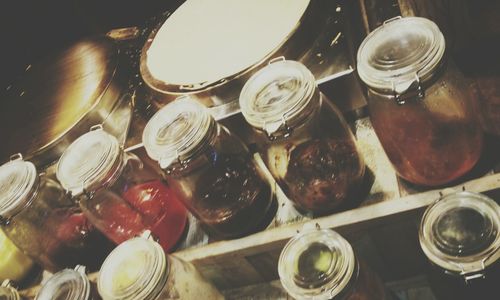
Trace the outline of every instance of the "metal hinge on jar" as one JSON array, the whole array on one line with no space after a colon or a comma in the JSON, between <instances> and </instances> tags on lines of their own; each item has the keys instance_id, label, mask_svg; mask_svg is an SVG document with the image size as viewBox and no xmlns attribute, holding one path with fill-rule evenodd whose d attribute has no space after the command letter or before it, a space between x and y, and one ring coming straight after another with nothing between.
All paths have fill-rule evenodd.
<instances>
[{"instance_id":1,"label":"metal hinge on jar","mask_svg":"<svg viewBox=\"0 0 500 300\"><path fill-rule=\"evenodd\" d=\"M424 98L425 94L421 84L421 82L419 77L416 73L414 79L410 81L406 81L398 83L393 83L393 88L392 88L395 99L397 104L402 105L412 100L421 100Z\"/></svg>"}]
</instances>

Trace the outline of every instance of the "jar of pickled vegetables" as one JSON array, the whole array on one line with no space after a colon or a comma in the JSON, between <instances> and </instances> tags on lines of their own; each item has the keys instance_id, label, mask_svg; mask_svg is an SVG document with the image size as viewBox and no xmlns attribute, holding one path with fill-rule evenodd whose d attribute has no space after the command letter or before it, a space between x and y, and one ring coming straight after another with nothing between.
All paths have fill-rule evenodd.
<instances>
[{"instance_id":1,"label":"jar of pickled vegetables","mask_svg":"<svg viewBox=\"0 0 500 300\"><path fill-rule=\"evenodd\" d=\"M219 291L203 278L193 265L182 260L172 255L166 255L159 244L148 238L144 236L131 239L118 246L107 258L100 271L98 281L98 290L101 297L105 300L141 300L172 299L195 300L203 299L210 300L223 298Z\"/></svg>"},{"instance_id":2,"label":"jar of pickled vegetables","mask_svg":"<svg viewBox=\"0 0 500 300\"><path fill-rule=\"evenodd\" d=\"M279 257L278 268L280 280L285 290L296 299L312 299L325 300L329 299L348 300L381 300L389 298L385 288L381 280L367 265L357 258L349 242L333 230L328 229L314 230L309 229L298 234L286 244Z\"/></svg>"},{"instance_id":3,"label":"jar of pickled vegetables","mask_svg":"<svg viewBox=\"0 0 500 300\"><path fill-rule=\"evenodd\" d=\"M9 238L5 235L0 228L0 281L10 279L18 282L22 280L30 271L33 267L33 263L31 259L27 256L12 243Z\"/></svg>"},{"instance_id":4,"label":"jar of pickled vegetables","mask_svg":"<svg viewBox=\"0 0 500 300\"><path fill-rule=\"evenodd\" d=\"M321 215L350 206L350 203L357 194L363 181L365 166L363 160L359 155L354 137L341 113L319 90L312 74L304 65L296 61L276 60L252 75L241 90L240 101L241 111L247 122L253 127L260 154L271 173L286 195L299 210Z\"/></svg>"},{"instance_id":5,"label":"jar of pickled vegetables","mask_svg":"<svg viewBox=\"0 0 500 300\"><path fill-rule=\"evenodd\" d=\"M419 234L420 244L425 254L431 263L428 272L432 289L438 299L452 299L457 300L474 299L489 300L497 299L500 294L500 206L492 199L482 194L467 192L459 192L447 195L428 207L423 216L421 221Z\"/></svg>"},{"instance_id":6,"label":"jar of pickled vegetables","mask_svg":"<svg viewBox=\"0 0 500 300\"><path fill-rule=\"evenodd\" d=\"M140 234L146 230L150 230L166 251L172 249L182 237L187 220L187 212L182 204L158 174L148 167L136 155L124 151L115 137L103 130L101 126L94 126L91 131L81 136L68 147L59 160L56 174L63 187L80 203L81 208L92 224L113 241L118 244Z\"/></svg>"},{"instance_id":7,"label":"jar of pickled vegetables","mask_svg":"<svg viewBox=\"0 0 500 300\"><path fill-rule=\"evenodd\" d=\"M427 186L439 186L450 182L460 177L473 168L480 156L483 144L483 133L475 119L474 104L476 100L469 85L451 60L445 58L445 40L437 25L428 19L416 17L390 19L367 36L359 48L357 56L359 77L368 87L369 109L373 126L389 159L400 176L411 183Z\"/></svg>"},{"instance_id":8,"label":"jar of pickled vegetables","mask_svg":"<svg viewBox=\"0 0 500 300\"><path fill-rule=\"evenodd\" d=\"M56 273L41 287L36 296L35 300L96 300L99 298L93 297L91 284L86 274L84 266L79 265L72 269L65 269Z\"/></svg>"},{"instance_id":9,"label":"jar of pickled vegetables","mask_svg":"<svg viewBox=\"0 0 500 300\"><path fill-rule=\"evenodd\" d=\"M0 286L0 299L3 300L20 300L21 298L18 292L15 288L11 286L11 282L8 280L4 280Z\"/></svg>"},{"instance_id":10,"label":"jar of pickled vegetables","mask_svg":"<svg viewBox=\"0 0 500 300\"><path fill-rule=\"evenodd\" d=\"M143 133L143 142L148 155L154 160L158 161L166 179L191 213L201 221L209 231L223 238L239 237L264 227L270 222L276 211L276 202L272 187L252 155L241 141L224 127L216 122L205 107L188 97L176 100L165 106L153 116L147 124Z\"/></svg>"},{"instance_id":11,"label":"jar of pickled vegetables","mask_svg":"<svg viewBox=\"0 0 500 300\"><path fill-rule=\"evenodd\" d=\"M30 162L22 160L22 156L18 155L0 167L0 218L2 229L13 243L47 270L53 272L80 264L84 264L94 271L98 268L112 247L112 243L90 224L89 220L84 216L78 205L74 203L59 184L43 174L39 175L34 165Z\"/></svg>"}]
</instances>

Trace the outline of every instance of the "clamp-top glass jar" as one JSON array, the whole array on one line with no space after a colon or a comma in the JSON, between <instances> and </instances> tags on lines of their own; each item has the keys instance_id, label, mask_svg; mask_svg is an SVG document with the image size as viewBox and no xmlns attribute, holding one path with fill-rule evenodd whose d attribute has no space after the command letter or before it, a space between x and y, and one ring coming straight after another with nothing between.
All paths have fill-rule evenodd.
<instances>
[{"instance_id":1,"label":"clamp-top glass jar","mask_svg":"<svg viewBox=\"0 0 500 300\"><path fill-rule=\"evenodd\" d=\"M314 229L304 231L291 239L285 246L280 255L278 266L278 270L281 282L286 291L293 297L297 299L311 299L326 300L330 299L347 300L386 300L388 296L382 282L378 276L369 269L367 265L357 259L349 242L333 230L327 229L318 230Z\"/></svg>"},{"instance_id":2,"label":"clamp-top glass jar","mask_svg":"<svg viewBox=\"0 0 500 300\"><path fill-rule=\"evenodd\" d=\"M35 300L51 300L55 299L60 300L98 300L92 290L91 284L86 274L84 266L80 265L75 267L75 269L65 269L55 274L41 287L36 296Z\"/></svg>"},{"instance_id":3,"label":"clamp-top glass jar","mask_svg":"<svg viewBox=\"0 0 500 300\"><path fill-rule=\"evenodd\" d=\"M11 286L11 282L8 280L4 280L0 286L0 299L3 300L20 300L21 298L17 290Z\"/></svg>"},{"instance_id":4,"label":"clamp-top glass jar","mask_svg":"<svg viewBox=\"0 0 500 300\"><path fill-rule=\"evenodd\" d=\"M223 238L239 237L257 230L270 222L276 210L276 203L272 187L253 157L241 140L234 136L224 127L216 122L205 107L190 98L183 98L174 101L164 107L153 116L147 124L143 133L143 142L148 155L159 163L170 185L177 193L188 209L211 231Z\"/></svg>"},{"instance_id":5,"label":"clamp-top glass jar","mask_svg":"<svg viewBox=\"0 0 500 300\"><path fill-rule=\"evenodd\" d=\"M481 194L466 192L458 192L444 197L428 207L421 221L419 236L422 249L432 264L431 265L429 274L431 286L438 299L454 299L458 300L473 299L491 300L497 299L500 294L500 206L493 200Z\"/></svg>"},{"instance_id":6,"label":"clamp-top glass jar","mask_svg":"<svg viewBox=\"0 0 500 300\"><path fill-rule=\"evenodd\" d=\"M312 212L316 214L325 214L348 205L362 183L365 169L364 163L358 152L354 137L342 115L334 105L321 94L310 71L299 62L282 60L273 62L260 70L249 79L242 90L240 97L240 104L243 115L248 123L254 127L255 135L259 150L269 170L288 198L292 200L299 210Z\"/></svg>"},{"instance_id":7,"label":"clamp-top glass jar","mask_svg":"<svg viewBox=\"0 0 500 300\"><path fill-rule=\"evenodd\" d=\"M146 230L150 230L165 250L170 250L181 239L187 220L187 211L175 195L157 173L146 165L134 154L123 151L117 139L103 130L101 126L94 126L91 131L83 135L76 140L65 150L57 165L57 178L65 189L79 202L82 209L91 222L109 238L118 244L140 234Z\"/></svg>"},{"instance_id":8,"label":"clamp-top glass jar","mask_svg":"<svg viewBox=\"0 0 500 300\"><path fill-rule=\"evenodd\" d=\"M46 269L53 272L80 264L85 264L92 270L96 270L112 248L113 244L97 230L91 224L83 214L79 206L70 199L60 185L43 174L39 175L35 167L31 162L23 161L21 156L17 155L10 161L0 167L0 219L3 230L12 242Z\"/></svg>"},{"instance_id":9,"label":"clamp-top glass jar","mask_svg":"<svg viewBox=\"0 0 500 300\"><path fill-rule=\"evenodd\" d=\"M390 19L367 36L358 50L358 74L368 87L369 106L372 123L386 153L399 175L411 183L428 186L437 186L451 182L468 172L477 162L481 154L483 142L483 134L474 117L472 94L463 76L450 60L445 59L445 40L437 25L429 20L417 17Z\"/></svg>"}]
</instances>

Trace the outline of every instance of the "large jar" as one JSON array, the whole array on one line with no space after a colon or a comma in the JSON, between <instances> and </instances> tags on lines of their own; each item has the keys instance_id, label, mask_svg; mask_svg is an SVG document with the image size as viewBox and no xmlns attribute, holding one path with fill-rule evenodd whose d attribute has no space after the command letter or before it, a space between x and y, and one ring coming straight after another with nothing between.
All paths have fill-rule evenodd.
<instances>
[{"instance_id":1,"label":"large jar","mask_svg":"<svg viewBox=\"0 0 500 300\"><path fill-rule=\"evenodd\" d=\"M239 237L265 226L275 213L275 201L273 189L252 155L241 141L224 127L217 123L205 107L193 100L184 98L177 100L167 105L155 114L147 124L143 133L143 142L148 155L159 163L169 183L187 207L210 231L223 238Z\"/></svg>"},{"instance_id":2,"label":"large jar","mask_svg":"<svg viewBox=\"0 0 500 300\"><path fill-rule=\"evenodd\" d=\"M23 161L19 155L0 167L0 219L3 230L14 244L52 273L67 267L73 267L78 264L84 264L94 271L98 268L112 247L112 243L93 227L84 215L78 205L71 200L60 185L43 174L39 176L35 167L31 162Z\"/></svg>"},{"instance_id":3,"label":"large jar","mask_svg":"<svg viewBox=\"0 0 500 300\"><path fill-rule=\"evenodd\" d=\"M468 192L459 192L445 196L427 208L422 218L419 233L420 244L430 263L428 274L433 291L438 298L444 300L450 299L459 300L473 299L490 300L497 299L500 294L500 206L493 200L485 195Z\"/></svg>"},{"instance_id":4,"label":"large jar","mask_svg":"<svg viewBox=\"0 0 500 300\"><path fill-rule=\"evenodd\" d=\"M386 22L367 36L358 50L358 74L368 87L369 106L372 123L386 153L400 177L414 184L429 186L436 186L448 183L462 176L476 164L482 151L483 139L482 131L475 121L471 92L463 76L451 61L445 58L445 39L436 24L424 18L411 17L392 19Z\"/></svg>"},{"instance_id":5,"label":"large jar","mask_svg":"<svg viewBox=\"0 0 500 300\"><path fill-rule=\"evenodd\" d=\"M187 213L182 204L163 181L160 175L150 169L136 156L131 153L124 152L116 138L105 131L99 125L89 132L81 136L68 147L61 157L57 166L57 177L63 186L80 204L83 211L92 223L110 239L118 244L140 234L146 230L150 230L167 252L181 239L187 220Z\"/></svg>"},{"instance_id":6,"label":"large jar","mask_svg":"<svg viewBox=\"0 0 500 300\"><path fill-rule=\"evenodd\" d=\"M328 229L316 230L309 229L295 236L286 244L279 257L278 268L279 275L282 285L289 294L296 299L313 299L324 300L328 299L343 300L379 300L388 299L384 285L380 279L367 265L357 258L349 242L333 230Z\"/></svg>"},{"instance_id":7,"label":"large jar","mask_svg":"<svg viewBox=\"0 0 500 300\"><path fill-rule=\"evenodd\" d=\"M325 214L349 205L361 185L365 169L364 163L358 152L354 137L339 110L320 93L312 73L303 65L298 62L281 60L270 64L260 70L247 81L240 95L240 104L242 113L248 123L254 128L259 150L269 170L288 198L292 200L299 210L321 214Z\"/></svg>"},{"instance_id":8,"label":"large jar","mask_svg":"<svg viewBox=\"0 0 500 300\"><path fill-rule=\"evenodd\" d=\"M160 245L144 236L131 239L121 244L108 256L100 271L98 281L98 288L100 296L105 300L154 300L159 299L163 300L170 299L197 300L202 299L210 300L223 298L219 291L201 276L192 264L185 262L174 256L165 254Z\"/></svg>"},{"instance_id":9,"label":"large jar","mask_svg":"<svg viewBox=\"0 0 500 300\"><path fill-rule=\"evenodd\" d=\"M91 284L86 274L86 270L84 266L79 265L72 269L65 269L56 273L46 282L43 285L37 294L35 300L90 300L96 300L98 299L92 289Z\"/></svg>"},{"instance_id":10,"label":"large jar","mask_svg":"<svg viewBox=\"0 0 500 300\"><path fill-rule=\"evenodd\" d=\"M33 261L12 243L9 238L5 235L0 228L0 281L10 279L18 282L22 280L30 271L33 267Z\"/></svg>"}]
</instances>

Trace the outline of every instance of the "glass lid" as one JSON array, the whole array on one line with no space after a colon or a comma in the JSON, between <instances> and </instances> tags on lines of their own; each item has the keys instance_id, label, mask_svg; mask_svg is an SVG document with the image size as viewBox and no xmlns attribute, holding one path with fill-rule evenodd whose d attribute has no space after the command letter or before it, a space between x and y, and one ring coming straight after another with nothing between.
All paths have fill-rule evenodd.
<instances>
[{"instance_id":1,"label":"glass lid","mask_svg":"<svg viewBox=\"0 0 500 300\"><path fill-rule=\"evenodd\" d=\"M128 240L116 247L106 259L101 268L98 280L98 289L101 296L105 299L136 300L156 299L158 294L163 288L168 276L168 267L165 253L159 244L150 239L139 237Z\"/></svg>"},{"instance_id":2,"label":"glass lid","mask_svg":"<svg viewBox=\"0 0 500 300\"><path fill-rule=\"evenodd\" d=\"M42 286L35 299L38 300L88 300L90 297L90 283L85 273L85 267L81 266L78 266L74 269L65 269L55 274Z\"/></svg>"},{"instance_id":3,"label":"glass lid","mask_svg":"<svg viewBox=\"0 0 500 300\"><path fill-rule=\"evenodd\" d=\"M149 156L153 159L159 162L162 168L166 168L175 162L189 159L193 153L196 153L199 148L204 146L204 142L210 135L210 128L213 128L215 121L206 108L194 100L188 97L182 97L168 104L161 109L149 120L144 129L142 138L144 146Z\"/></svg>"},{"instance_id":4,"label":"glass lid","mask_svg":"<svg viewBox=\"0 0 500 300\"><path fill-rule=\"evenodd\" d=\"M254 74L246 83L241 92L239 100L242 113L248 123L271 134L277 131L285 124L291 126L308 115L304 110L314 107L317 103L311 101L315 92L317 94L317 88L313 74L300 62L283 60L271 63Z\"/></svg>"},{"instance_id":5,"label":"glass lid","mask_svg":"<svg viewBox=\"0 0 500 300\"><path fill-rule=\"evenodd\" d=\"M293 237L285 246L279 258L278 270L281 282L289 294L293 297L299 299L330 299L341 293L348 284L353 275L356 263L354 253L350 244L335 231L327 229L320 230L308 230Z\"/></svg>"},{"instance_id":6,"label":"glass lid","mask_svg":"<svg viewBox=\"0 0 500 300\"><path fill-rule=\"evenodd\" d=\"M119 166L122 150L117 139L98 126L96 130L93 130L81 136L70 145L65 151L61 157L57 165L56 175L62 186L74 196L79 194L86 190L94 190L106 183L116 173Z\"/></svg>"},{"instance_id":7,"label":"glass lid","mask_svg":"<svg viewBox=\"0 0 500 300\"><path fill-rule=\"evenodd\" d=\"M377 90L392 91L403 94L416 80L424 81L430 77L439 65L445 50L445 41L443 35L435 23L425 18L413 17L402 18L398 17L387 21L368 35L364 40L358 50L357 57L357 67L360 78L369 86Z\"/></svg>"},{"instance_id":8,"label":"glass lid","mask_svg":"<svg viewBox=\"0 0 500 300\"><path fill-rule=\"evenodd\" d=\"M423 251L432 262L447 270L463 274L480 271L497 260L500 255L499 249L500 245L500 207L491 199L481 194L466 192L460 192L446 196L429 207L422 218L420 229L420 241Z\"/></svg>"},{"instance_id":9,"label":"glass lid","mask_svg":"<svg viewBox=\"0 0 500 300\"><path fill-rule=\"evenodd\" d=\"M22 156L19 155L10 161L0 166L0 217L6 219L12 217L25 207L26 204L30 201L33 194L37 187L38 175L35 166L30 162L22 160Z\"/></svg>"},{"instance_id":10,"label":"glass lid","mask_svg":"<svg viewBox=\"0 0 500 300\"><path fill-rule=\"evenodd\" d=\"M15 288L11 287L11 282L8 280L4 280L0 286L0 300L19 300L20 298L19 294Z\"/></svg>"}]
</instances>

